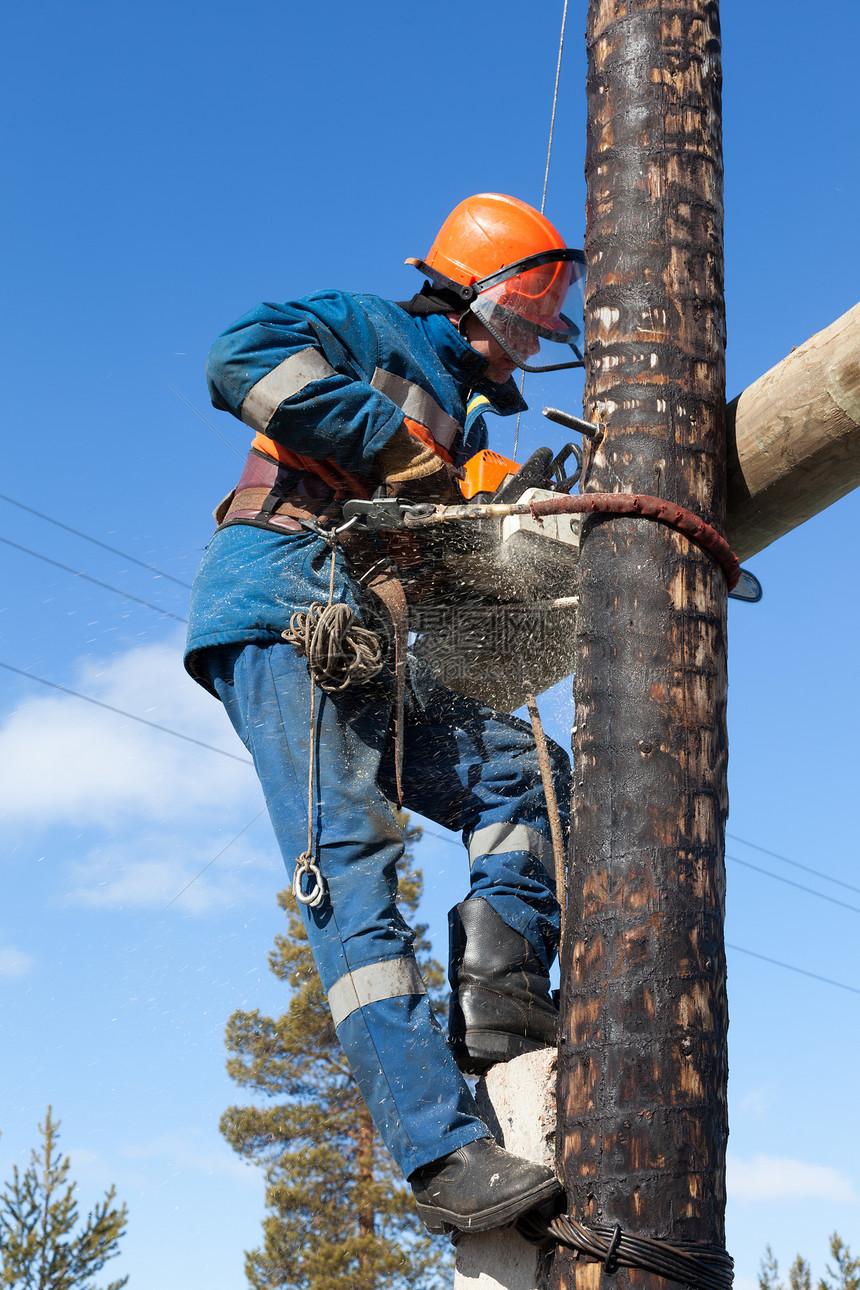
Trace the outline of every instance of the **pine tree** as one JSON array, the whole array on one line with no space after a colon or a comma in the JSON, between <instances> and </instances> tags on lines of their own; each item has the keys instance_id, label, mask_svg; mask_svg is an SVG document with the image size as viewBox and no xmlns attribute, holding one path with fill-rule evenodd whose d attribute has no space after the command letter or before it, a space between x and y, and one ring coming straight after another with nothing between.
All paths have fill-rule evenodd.
<instances>
[{"instance_id":1,"label":"pine tree","mask_svg":"<svg viewBox=\"0 0 860 1290\"><path fill-rule=\"evenodd\" d=\"M14 1165L12 1181L0 1192L0 1258L2 1262L1 1286L14 1290L96 1290L93 1279L109 1259L115 1257L127 1222L127 1207L114 1208L115 1189L112 1185L103 1199L87 1217L82 1230L72 1235L78 1221L78 1207L74 1198L75 1184L68 1181L70 1159L62 1159L57 1148L59 1121L54 1121L49 1105L44 1125L38 1125L43 1140L41 1150L32 1150L30 1164L22 1176ZM110 1283L106 1290L121 1290L128 1280L128 1276Z\"/></svg>"},{"instance_id":2,"label":"pine tree","mask_svg":"<svg viewBox=\"0 0 860 1290\"><path fill-rule=\"evenodd\" d=\"M290 987L289 1008L279 1019L262 1016L259 1011L233 1013L227 1024L228 1073L242 1087L272 1100L268 1106L232 1106L221 1119L222 1132L237 1153L265 1169L267 1215L263 1221L264 1245L246 1254L245 1273L254 1290L430 1290L450 1284L451 1252L447 1239L427 1237L414 1209L411 1192L379 1139L339 1045L303 927L288 890L277 897L287 916L287 933L278 936L268 962L273 973ZM445 980L441 966L430 958L425 926L417 927L416 952L424 979L435 1005ZM414 912L421 893L421 876L405 856L400 873L399 900L407 916ZM406 843L415 842L422 830L408 827L404 816Z\"/></svg>"},{"instance_id":3,"label":"pine tree","mask_svg":"<svg viewBox=\"0 0 860 1290\"><path fill-rule=\"evenodd\" d=\"M819 1290L860 1290L860 1256L852 1258L849 1247L845 1245L838 1233L834 1232L830 1239L830 1251L836 1265L835 1271L826 1265L827 1274L834 1280L820 1279L819 1284Z\"/></svg>"},{"instance_id":4,"label":"pine tree","mask_svg":"<svg viewBox=\"0 0 860 1290\"><path fill-rule=\"evenodd\" d=\"M760 1290L811 1290L811 1271L810 1264L804 1260L799 1253L789 1269L788 1280L788 1287L780 1280L778 1262L769 1244L761 1261L758 1281ZM822 1290L831 1290L828 1286Z\"/></svg>"},{"instance_id":5,"label":"pine tree","mask_svg":"<svg viewBox=\"0 0 860 1290\"><path fill-rule=\"evenodd\" d=\"M860 1257L852 1259L850 1249L835 1231L829 1241L831 1255L836 1265L835 1271L828 1264L826 1269L831 1281L826 1278L818 1280L818 1290L860 1290ZM780 1278L778 1262L769 1244L761 1261L758 1279L760 1290L787 1290ZM798 1254L789 1269L788 1290L811 1290L811 1265Z\"/></svg>"},{"instance_id":6,"label":"pine tree","mask_svg":"<svg viewBox=\"0 0 860 1290\"><path fill-rule=\"evenodd\" d=\"M769 1243L765 1248L765 1252L761 1260L758 1278L759 1290L785 1290L779 1279L779 1271L778 1262Z\"/></svg>"},{"instance_id":7,"label":"pine tree","mask_svg":"<svg viewBox=\"0 0 860 1290\"><path fill-rule=\"evenodd\" d=\"M798 1254L789 1270L789 1284L790 1290L811 1290L811 1265Z\"/></svg>"}]
</instances>

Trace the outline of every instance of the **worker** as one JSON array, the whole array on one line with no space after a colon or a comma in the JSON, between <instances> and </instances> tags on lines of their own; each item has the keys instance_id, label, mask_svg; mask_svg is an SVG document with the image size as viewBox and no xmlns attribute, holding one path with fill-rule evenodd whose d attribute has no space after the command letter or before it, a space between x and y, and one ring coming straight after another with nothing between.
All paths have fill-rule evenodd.
<instances>
[{"instance_id":1,"label":"worker","mask_svg":"<svg viewBox=\"0 0 860 1290\"><path fill-rule=\"evenodd\" d=\"M256 434L239 485L215 513L219 524L193 586L186 664L191 675L219 699L252 757L286 865L304 855L296 887L309 940L341 1043L379 1132L413 1189L420 1215L430 1232L481 1231L510 1224L537 1207L556 1204L561 1191L552 1171L503 1151L480 1116L462 1072L481 1073L494 1063L556 1042L557 1012L548 981L559 934L552 847L535 746L528 725L445 688L424 663L410 656L399 724L395 691L403 660L394 662L381 605L367 589L379 581L371 564L349 549L350 532L337 536L345 500L382 495L414 502L462 503L458 482L464 460L488 444L485 422L466 414L470 400L504 417L526 407L511 376L549 340L555 353L576 333L560 309L581 260L542 214L513 197L485 193L463 201L445 221L426 260L409 260L428 276L421 291L407 304L327 289L285 304L260 304L216 339L207 365L212 402L248 425ZM463 835L471 866L469 896L451 912L450 1034L447 1039L433 1013L412 952L413 934L396 907L396 865L404 846L392 810L400 786L403 806ZM284 639L293 615L315 602L348 607L355 625L386 641L381 670L340 688L312 691L309 661L296 638ZM550 754L563 816L569 798L567 757L553 744ZM309 758L313 792L307 821Z\"/></svg>"}]
</instances>

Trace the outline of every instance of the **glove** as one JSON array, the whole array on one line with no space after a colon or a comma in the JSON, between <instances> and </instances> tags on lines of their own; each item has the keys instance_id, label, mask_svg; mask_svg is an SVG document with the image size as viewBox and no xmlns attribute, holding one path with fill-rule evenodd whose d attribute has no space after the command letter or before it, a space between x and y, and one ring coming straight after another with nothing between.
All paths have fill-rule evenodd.
<instances>
[{"instance_id":1,"label":"glove","mask_svg":"<svg viewBox=\"0 0 860 1290\"><path fill-rule=\"evenodd\" d=\"M387 497L399 497L409 501L426 501L449 505L462 503L464 499L458 484L463 472L437 454L419 438L410 433L406 419L382 450L377 455L377 465Z\"/></svg>"}]
</instances>

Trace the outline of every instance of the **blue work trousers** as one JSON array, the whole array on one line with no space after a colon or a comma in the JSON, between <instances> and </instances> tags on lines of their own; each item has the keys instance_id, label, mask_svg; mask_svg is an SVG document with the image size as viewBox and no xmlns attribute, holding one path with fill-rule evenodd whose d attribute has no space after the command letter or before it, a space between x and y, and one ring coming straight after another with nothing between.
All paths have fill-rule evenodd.
<instances>
[{"instance_id":1,"label":"blue work trousers","mask_svg":"<svg viewBox=\"0 0 860 1290\"><path fill-rule=\"evenodd\" d=\"M405 1175L488 1133L431 1008L412 953L413 934L396 907L396 865L404 846L389 803L395 799L392 686L384 677L331 695L317 688L314 733L315 799L312 844L328 890L319 908L301 907L309 940L341 1042L366 1103L385 1142ZM403 806L462 834L470 856L470 897L484 897L503 920L529 940L548 967L554 957L558 930L552 850L538 763L531 731L525 723L443 688L423 664L412 659L404 733ZM310 731L310 681L306 661L288 644L246 643L207 650L209 676L238 733L252 755L288 872L307 845L307 792ZM560 748L551 745L560 808L565 819L569 794L567 758Z\"/></svg>"}]
</instances>

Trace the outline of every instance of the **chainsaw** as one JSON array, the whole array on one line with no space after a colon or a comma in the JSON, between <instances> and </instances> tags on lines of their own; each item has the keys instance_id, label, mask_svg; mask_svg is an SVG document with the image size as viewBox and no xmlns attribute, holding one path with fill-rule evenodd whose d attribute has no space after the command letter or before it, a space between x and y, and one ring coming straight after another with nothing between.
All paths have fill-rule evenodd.
<instances>
[{"instance_id":1,"label":"chainsaw","mask_svg":"<svg viewBox=\"0 0 860 1290\"><path fill-rule=\"evenodd\" d=\"M450 524L443 535L423 535L423 568L432 567L435 575L429 587L425 573L410 581L408 568L401 568L407 598L424 603L471 605L495 602L530 603L568 596L579 549L582 515L560 515L537 518L527 513L488 519L479 524ZM549 447L540 447L522 464L486 448L465 462L460 488L465 503L478 508L497 504L528 503L569 493L581 476L582 456L579 446L568 441L557 454ZM408 514L416 515L424 506L401 502L397 497L347 501L343 518L369 530L398 530ZM545 415L593 438L599 428L566 413L546 408Z\"/></svg>"},{"instance_id":2,"label":"chainsaw","mask_svg":"<svg viewBox=\"0 0 860 1290\"><path fill-rule=\"evenodd\" d=\"M395 498L348 501L343 508L345 521L406 538L420 530L427 564L435 570L428 592L427 580L402 578L409 602L409 625L416 651L429 662L447 686L508 712L522 703L521 681L527 676L536 693L570 674L573 667L570 642L574 628L576 600L573 588L584 514L551 505L568 494L581 475L581 449L568 443L559 453L541 447L522 465L486 449L467 461L461 486L465 506L436 507L431 503L411 503ZM604 428L548 407L543 415L597 442ZM730 596L753 603L761 599L761 585L751 572L743 568ZM451 511L450 521L431 529L441 510ZM568 475L569 458L573 457L577 468Z\"/></svg>"},{"instance_id":3,"label":"chainsaw","mask_svg":"<svg viewBox=\"0 0 860 1290\"><path fill-rule=\"evenodd\" d=\"M579 549L582 517L578 515L557 515L539 519L528 513L507 516L470 526L449 556L439 553L447 571L447 591L454 590L461 602L494 600L522 602L542 601L569 594ZM581 475L581 455L577 446L569 442L556 454L548 447L540 447L521 465L487 449L468 460L460 487L466 501L474 505L526 504L570 492ZM576 467L567 474L572 457Z\"/></svg>"}]
</instances>

